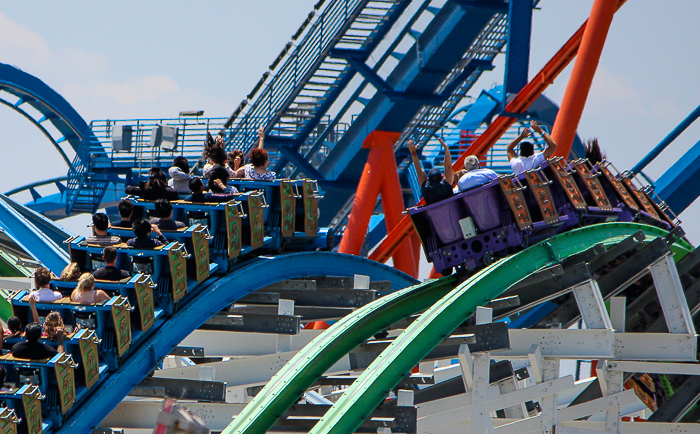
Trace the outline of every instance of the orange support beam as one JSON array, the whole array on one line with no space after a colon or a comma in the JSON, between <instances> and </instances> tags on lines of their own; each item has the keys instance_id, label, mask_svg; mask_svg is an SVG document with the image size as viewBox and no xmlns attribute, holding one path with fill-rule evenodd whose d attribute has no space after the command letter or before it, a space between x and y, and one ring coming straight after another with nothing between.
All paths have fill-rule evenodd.
<instances>
[{"instance_id":1,"label":"orange support beam","mask_svg":"<svg viewBox=\"0 0 700 434\"><path fill-rule=\"evenodd\" d=\"M393 147L401 133L394 132L374 131L367 136L363 143L363 148L371 149L360 180L346 228L339 247L339 252L356 255L360 254L370 220L375 208L378 196L381 194L387 234L397 227L402 220L402 212L405 210ZM418 276L418 265L414 258L414 251L410 239L406 239L401 245L397 245L392 254L394 261L394 267L414 277Z\"/></svg>"},{"instance_id":2,"label":"orange support beam","mask_svg":"<svg viewBox=\"0 0 700 434\"><path fill-rule=\"evenodd\" d=\"M617 8L617 0L595 0L582 39L578 57L575 62L552 132L552 137L558 145L554 155L567 158L570 152L588 95L606 39L613 17Z\"/></svg>"},{"instance_id":3,"label":"orange support beam","mask_svg":"<svg viewBox=\"0 0 700 434\"><path fill-rule=\"evenodd\" d=\"M588 22L587 20L562 47L532 80L519 92L511 102L506 105L505 111L509 113L524 113L527 109L568 65L575 58ZM491 146L501 137L516 120L516 117L498 116L489 126L459 158L453 163L453 170L459 170L463 165L464 159L469 155L476 155L483 157ZM391 231L378 247L373 252L368 258L380 262L385 263L395 250L414 230L409 217L405 215L395 229ZM624 4L626 0L617 0L616 11ZM422 200L417 205L423 205Z\"/></svg>"}]
</instances>

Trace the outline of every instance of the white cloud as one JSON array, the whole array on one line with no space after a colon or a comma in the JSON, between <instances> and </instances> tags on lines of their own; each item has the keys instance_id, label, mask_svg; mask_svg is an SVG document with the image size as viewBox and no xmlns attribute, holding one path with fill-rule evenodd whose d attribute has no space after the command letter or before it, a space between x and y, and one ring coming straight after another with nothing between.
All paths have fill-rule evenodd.
<instances>
[{"instance_id":1,"label":"white cloud","mask_svg":"<svg viewBox=\"0 0 700 434\"><path fill-rule=\"evenodd\" d=\"M68 99L89 97L93 99L101 100L105 105L112 101L116 101L121 103L132 104L155 101L165 95L177 92L179 88L176 82L170 77L163 75L150 75L127 81L116 82L112 81L97 82L83 85L79 84L67 85L63 90L63 95Z\"/></svg>"},{"instance_id":2,"label":"white cloud","mask_svg":"<svg viewBox=\"0 0 700 434\"><path fill-rule=\"evenodd\" d=\"M62 67L65 78L74 80L78 77L94 77L103 74L109 70L112 64L110 58L106 55L99 53L89 52L76 47L71 47L62 51L56 55L56 62Z\"/></svg>"},{"instance_id":3,"label":"white cloud","mask_svg":"<svg viewBox=\"0 0 700 434\"><path fill-rule=\"evenodd\" d=\"M0 11L0 46L0 59L5 63L20 66L26 65L31 66L40 66L45 65L49 62L51 53L48 43L37 33L24 26L12 21Z\"/></svg>"},{"instance_id":4,"label":"white cloud","mask_svg":"<svg viewBox=\"0 0 700 434\"><path fill-rule=\"evenodd\" d=\"M629 102L638 98L642 94L634 88L631 80L627 77L611 73L605 66L600 65L597 69L590 91L590 99L601 100L614 100L618 102Z\"/></svg>"}]
</instances>

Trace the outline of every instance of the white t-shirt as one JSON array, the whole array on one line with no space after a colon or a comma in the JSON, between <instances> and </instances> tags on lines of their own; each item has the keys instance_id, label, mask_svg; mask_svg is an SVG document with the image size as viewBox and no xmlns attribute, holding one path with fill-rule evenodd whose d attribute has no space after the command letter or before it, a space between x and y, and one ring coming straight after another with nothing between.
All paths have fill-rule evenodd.
<instances>
[{"instance_id":1,"label":"white t-shirt","mask_svg":"<svg viewBox=\"0 0 700 434\"><path fill-rule=\"evenodd\" d=\"M484 169L479 169L468 172L461 177L458 182L458 188L460 192L463 192L470 189L489 183L489 182L498 178L498 174L492 170L487 168L482 168Z\"/></svg>"},{"instance_id":2,"label":"white t-shirt","mask_svg":"<svg viewBox=\"0 0 700 434\"><path fill-rule=\"evenodd\" d=\"M57 300L63 297L61 293L57 291L54 291L49 288L40 288L30 293L30 297L34 299L39 302L52 302Z\"/></svg>"},{"instance_id":3,"label":"white t-shirt","mask_svg":"<svg viewBox=\"0 0 700 434\"><path fill-rule=\"evenodd\" d=\"M514 174L518 175L528 170L539 167L546 161L542 153L536 153L529 157L517 157L510 160L510 164Z\"/></svg>"}]
</instances>

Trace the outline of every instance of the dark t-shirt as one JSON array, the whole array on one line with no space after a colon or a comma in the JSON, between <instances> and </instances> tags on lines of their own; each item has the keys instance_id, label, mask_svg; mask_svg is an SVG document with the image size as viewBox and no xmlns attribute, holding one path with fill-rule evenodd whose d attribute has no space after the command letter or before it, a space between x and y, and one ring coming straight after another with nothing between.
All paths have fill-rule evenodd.
<instances>
[{"instance_id":1,"label":"dark t-shirt","mask_svg":"<svg viewBox=\"0 0 700 434\"><path fill-rule=\"evenodd\" d=\"M150 188L146 188L145 182L138 186L127 186L125 189L125 194L134 195L146 200L155 200L163 198L167 199L170 201L179 200L179 194L171 187L167 187L163 189Z\"/></svg>"},{"instance_id":2,"label":"dark t-shirt","mask_svg":"<svg viewBox=\"0 0 700 434\"><path fill-rule=\"evenodd\" d=\"M118 222L110 225L113 227L124 228L131 229L133 224L133 222L129 220L122 220Z\"/></svg>"},{"instance_id":3,"label":"dark t-shirt","mask_svg":"<svg viewBox=\"0 0 700 434\"><path fill-rule=\"evenodd\" d=\"M126 271L113 266L107 266L97 269L93 274L94 278L100 280L118 281L126 278L130 277L130 273Z\"/></svg>"},{"instance_id":4,"label":"dark t-shirt","mask_svg":"<svg viewBox=\"0 0 700 434\"><path fill-rule=\"evenodd\" d=\"M58 351L53 347L49 345L38 342L31 343L26 341L20 342L14 345L11 350L14 357L18 358L31 359L35 360L40 359L50 358L58 354Z\"/></svg>"},{"instance_id":5,"label":"dark t-shirt","mask_svg":"<svg viewBox=\"0 0 700 434\"><path fill-rule=\"evenodd\" d=\"M132 238L127 241L127 245L139 249L151 249L162 245L167 243L167 239L162 235L158 238L152 238L148 237L140 238L138 237Z\"/></svg>"},{"instance_id":6,"label":"dark t-shirt","mask_svg":"<svg viewBox=\"0 0 700 434\"><path fill-rule=\"evenodd\" d=\"M450 197L453 195L453 187L443 179L439 183L435 182L426 181L421 188L421 192L425 200L426 204L432 204L440 201Z\"/></svg>"},{"instance_id":7,"label":"dark t-shirt","mask_svg":"<svg viewBox=\"0 0 700 434\"><path fill-rule=\"evenodd\" d=\"M161 230L172 230L172 231L186 227L184 223L170 219L171 220L165 220L158 218L153 218L150 222L157 225Z\"/></svg>"}]
</instances>

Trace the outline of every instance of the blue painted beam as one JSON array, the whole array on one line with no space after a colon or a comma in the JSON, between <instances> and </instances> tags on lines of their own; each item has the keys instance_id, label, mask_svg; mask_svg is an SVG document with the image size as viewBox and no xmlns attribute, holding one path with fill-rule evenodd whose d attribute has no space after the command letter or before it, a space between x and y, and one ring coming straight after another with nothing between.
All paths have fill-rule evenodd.
<instances>
[{"instance_id":1,"label":"blue painted beam","mask_svg":"<svg viewBox=\"0 0 700 434\"><path fill-rule=\"evenodd\" d=\"M60 248L68 253L68 245L63 243L67 238L73 236L73 234L43 215L28 207L18 203L9 198L0 195L0 201L3 201L11 207L25 219L41 231L43 235L48 237Z\"/></svg>"},{"instance_id":2,"label":"blue painted beam","mask_svg":"<svg viewBox=\"0 0 700 434\"><path fill-rule=\"evenodd\" d=\"M209 318L240 298L262 287L282 280L312 276L352 276L356 274L366 274L373 280L390 280L394 291L418 283L415 279L390 267L360 257L328 252L312 252L270 257L260 257L247 263L237 270L218 280L211 279L199 286L184 302L181 309L166 321L159 321L149 330L140 344L126 355L121 366L100 387L93 390L85 401L78 403L58 433L67 434L90 433L151 370L154 365L165 356L186 337Z\"/></svg>"},{"instance_id":3,"label":"blue painted beam","mask_svg":"<svg viewBox=\"0 0 700 434\"><path fill-rule=\"evenodd\" d=\"M700 194L700 140L692 147L655 182L654 187L656 193L671 209L676 214L682 213L687 207L691 205Z\"/></svg>"},{"instance_id":4,"label":"blue painted beam","mask_svg":"<svg viewBox=\"0 0 700 434\"><path fill-rule=\"evenodd\" d=\"M22 248L32 257L43 264L56 274L60 274L63 269L70 261L68 253L58 244L12 206L13 201L5 196L0 195L0 226L9 237Z\"/></svg>"},{"instance_id":5,"label":"blue painted beam","mask_svg":"<svg viewBox=\"0 0 700 434\"><path fill-rule=\"evenodd\" d=\"M508 36L505 69L505 84L506 94L517 94L528 82L530 46L531 37L532 17L533 0L510 0L509 5Z\"/></svg>"},{"instance_id":6,"label":"blue painted beam","mask_svg":"<svg viewBox=\"0 0 700 434\"><path fill-rule=\"evenodd\" d=\"M503 0L452 0L461 6L465 8L474 8L485 9L501 13L506 13L509 11L509 7L508 2L504 2Z\"/></svg>"},{"instance_id":7,"label":"blue painted beam","mask_svg":"<svg viewBox=\"0 0 700 434\"><path fill-rule=\"evenodd\" d=\"M700 116L700 106L698 106L680 123L657 145L638 163L631 169L631 172L636 174L640 172L649 164L669 145L683 132Z\"/></svg>"},{"instance_id":8,"label":"blue painted beam","mask_svg":"<svg viewBox=\"0 0 700 434\"><path fill-rule=\"evenodd\" d=\"M308 162L304 156L299 154L295 146L285 146L283 145L278 147L278 148L285 158L293 164L308 177L317 180L322 180L326 178L314 167Z\"/></svg>"},{"instance_id":9,"label":"blue painted beam","mask_svg":"<svg viewBox=\"0 0 700 434\"><path fill-rule=\"evenodd\" d=\"M10 65L0 63L0 84L4 91L14 94L20 98L17 104L27 103L47 117L50 113L56 116L49 119L63 135L69 137L73 136L78 140L71 140L71 146L77 151L80 140L88 130L88 124L66 100L41 80Z\"/></svg>"}]
</instances>

